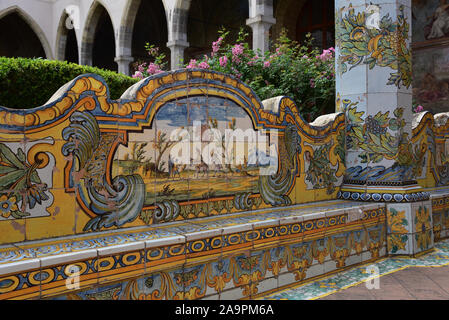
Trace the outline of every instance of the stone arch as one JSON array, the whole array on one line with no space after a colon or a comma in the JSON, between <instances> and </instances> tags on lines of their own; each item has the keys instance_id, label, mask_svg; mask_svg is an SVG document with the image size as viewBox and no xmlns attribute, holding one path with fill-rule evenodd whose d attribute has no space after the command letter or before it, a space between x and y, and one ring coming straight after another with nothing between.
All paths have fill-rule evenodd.
<instances>
[{"instance_id":1,"label":"stone arch","mask_svg":"<svg viewBox=\"0 0 449 320\"><path fill-rule=\"evenodd\" d=\"M100 1L96 0L92 5L86 20L81 46L80 62L84 65L91 65L115 71L117 70L117 66L115 62L116 47L115 34L113 22L106 6L101 3Z\"/></svg>"},{"instance_id":2,"label":"stone arch","mask_svg":"<svg viewBox=\"0 0 449 320\"><path fill-rule=\"evenodd\" d=\"M75 28L68 28L69 20L68 22L69 17L68 13L64 10L61 16L58 26L56 39L55 50L55 58L58 60L64 60L75 63L79 63L79 51L77 37L76 33Z\"/></svg>"},{"instance_id":3,"label":"stone arch","mask_svg":"<svg viewBox=\"0 0 449 320\"><path fill-rule=\"evenodd\" d=\"M118 49L118 56L130 60L128 61L139 60L143 60L148 57L145 51L145 44L150 43L160 48L162 52L169 56L169 51L166 45L168 41L168 28L165 7L162 0L129 0L125 8L121 23L118 39L119 48Z\"/></svg>"},{"instance_id":4,"label":"stone arch","mask_svg":"<svg viewBox=\"0 0 449 320\"><path fill-rule=\"evenodd\" d=\"M42 51L47 59L53 59L53 55L52 50L46 36L41 28L34 19L19 7L17 6L12 6L0 12L0 22L5 19L9 19L13 20L15 16L20 19L15 21L19 23L24 22L28 28L29 27L32 32L31 38L35 37L36 41L32 40L37 44L38 42L42 49L39 54L41 55ZM5 39L7 34L9 34L12 32L7 28L0 28L5 31L5 35L1 36L0 38ZM19 34L15 33L13 35L13 40L16 41L21 42L20 39ZM33 57L33 53L22 55L19 56ZM30 44L30 49L32 46ZM13 53L13 55L18 55Z\"/></svg>"},{"instance_id":5,"label":"stone arch","mask_svg":"<svg viewBox=\"0 0 449 320\"><path fill-rule=\"evenodd\" d=\"M192 0L189 11L187 27L187 40L191 45L186 51L186 55L187 59L198 57L210 52L212 42L218 38L217 33L221 26L225 26L227 30L231 31L229 41L234 41L239 31L240 27L244 27L247 32L250 36L247 41L252 44L251 29L246 25L246 21L249 16L249 1L233 0L222 1L220 0Z\"/></svg>"}]
</instances>

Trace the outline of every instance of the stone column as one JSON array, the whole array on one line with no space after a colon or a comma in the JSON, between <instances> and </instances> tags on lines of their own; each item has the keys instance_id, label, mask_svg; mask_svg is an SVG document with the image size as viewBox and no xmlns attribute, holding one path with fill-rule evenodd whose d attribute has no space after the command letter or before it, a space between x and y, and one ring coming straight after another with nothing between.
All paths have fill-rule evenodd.
<instances>
[{"instance_id":1,"label":"stone column","mask_svg":"<svg viewBox=\"0 0 449 320\"><path fill-rule=\"evenodd\" d=\"M190 5L190 1L185 0L178 2L165 2L167 15L168 31L168 41L167 46L171 51L171 70L181 68L184 63L184 50L190 45L187 41L187 26L188 14Z\"/></svg>"},{"instance_id":2,"label":"stone column","mask_svg":"<svg viewBox=\"0 0 449 320\"><path fill-rule=\"evenodd\" d=\"M270 38L269 31L272 25L273 25L277 22L273 16L273 0L250 0L249 5L249 19L246 20L246 24L252 28L253 34L253 49L260 49L263 53L269 50L269 44Z\"/></svg>"},{"instance_id":3,"label":"stone column","mask_svg":"<svg viewBox=\"0 0 449 320\"><path fill-rule=\"evenodd\" d=\"M411 42L411 0L336 0L336 74L337 112L345 112L346 116L345 157L346 171L339 197L347 200L387 202L388 240L387 238L389 254L413 254L430 249L433 245L430 196L416 183L416 173L424 164L424 160L411 144L412 132L412 85Z\"/></svg>"},{"instance_id":4,"label":"stone column","mask_svg":"<svg viewBox=\"0 0 449 320\"><path fill-rule=\"evenodd\" d=\"M126 75L130 75L130 65L134 60L135 59L131 56L119 56L114 59L118 66L118 72Z\"/></svg>"},{"instance_id":5,"label":"stone column","mask_svg":"<svg viewBox=\"0 0 449 320\"><path fill-rule=\"evenodd\" d=\"M171 68L172 70L181 68L184 63L184 52L187 47L189 47L189 43L187 41L181 40L174 40L168 42L167 45L171 52Z\"/></svg>"}]
</instances>

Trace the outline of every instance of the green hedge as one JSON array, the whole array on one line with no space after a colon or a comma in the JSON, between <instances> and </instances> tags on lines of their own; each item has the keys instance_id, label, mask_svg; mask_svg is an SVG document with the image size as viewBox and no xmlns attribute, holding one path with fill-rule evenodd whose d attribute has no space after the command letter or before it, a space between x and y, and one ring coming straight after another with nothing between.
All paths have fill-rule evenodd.
<instances>
[{"instance_id":1,"label":"green hedge","mask_svg":"<svg viewBox=\"0 0 449 320\"><path fill-rule=\"evenodd\" d=\"M71 80L80 75L88 73L94 73L99 75L104 78L110 89L110 94L112 99L118 99L127 89L138 81L130 77L110 71L97 68L59 61L36 59L12 58L0 57L0 105L11 108L22 108L27 109L40 106L46 103L59 88Z\"/></svg>"}]
</instances>

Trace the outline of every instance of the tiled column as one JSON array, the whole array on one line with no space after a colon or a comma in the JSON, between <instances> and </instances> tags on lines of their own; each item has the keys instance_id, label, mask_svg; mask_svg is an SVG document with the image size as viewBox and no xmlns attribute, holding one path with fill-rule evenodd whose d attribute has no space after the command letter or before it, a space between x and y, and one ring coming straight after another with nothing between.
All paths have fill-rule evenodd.
<instances>
[{"instance_id":1,"label":"tiled column","mask_svg":"<svg viewBox=\"0 0 449 320\"><path fill-rule=\"evenodd\" d=\"M339 197L345 199L382 202L387 202L388 225L389 235L388 239L390 254L414 254L432 247L431 241L426 245L422 245L421 235L431 233L431 228L421 221L431 210L429 195L416 183L416 173L424 164L424 159L411 143L412 133L412 115L411 14L411 0L336 0L336 70L337 111L346 113L345 157L346 169L344 181ZM398 223L404 223L404 228L398 228Z\"/></svg>"},{"instance_id":2,"label":"tiled column","mask_svg":"<svg viewBox=\"0 0 449 320\"><path fill-rule=\"evenodd\" d=\"M246 20L246 24L252 28L253 34L253 49L260 49L263 53L269 50L269 39L270 41L269 33L270 27L277 22L273 16L273 0L250 0L249 5L249 19Z\"/></svg>"}]
</instances>

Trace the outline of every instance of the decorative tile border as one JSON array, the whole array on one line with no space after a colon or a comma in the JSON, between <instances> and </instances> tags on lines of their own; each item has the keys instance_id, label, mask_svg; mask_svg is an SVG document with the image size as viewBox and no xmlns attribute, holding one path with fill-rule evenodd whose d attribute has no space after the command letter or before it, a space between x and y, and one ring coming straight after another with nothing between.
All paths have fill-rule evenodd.
<instances>
[{"instance_id":1,"label":"decorative tile border","mask_svg":"<svg viewBox=\"0 0 449 320\"><path fill-rule=\"evenodd\" d=\"M336 210L349 208L360 205L360 203L337 200L330 202L312 203L305 205L292 206L287 208L254 211L237 214L226 217L217 217L202 219L190 222L181 222L153 227L148 227L139 232L129 233L129 231L120 233L99 233L96 235L85 236L79 235L73 239L57 240L54 239L50 242L21 243L17 243L12 247L6 247L0 250L0 264L15 262L72 252L77 252L90 249L97 249L105 247L127 244L137 241L147 241L151 240L162 239L179 235L182 236L189 233L198 232L247 224L252 224L270 219L278 219L281 217L293 217L302 216L314 212L326 212Z\"/></svg>"}]
</instances>

